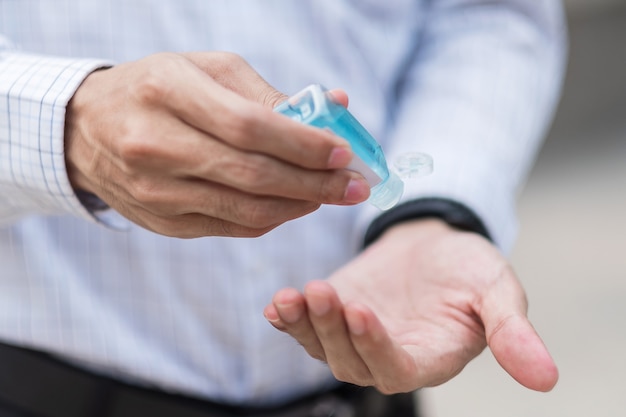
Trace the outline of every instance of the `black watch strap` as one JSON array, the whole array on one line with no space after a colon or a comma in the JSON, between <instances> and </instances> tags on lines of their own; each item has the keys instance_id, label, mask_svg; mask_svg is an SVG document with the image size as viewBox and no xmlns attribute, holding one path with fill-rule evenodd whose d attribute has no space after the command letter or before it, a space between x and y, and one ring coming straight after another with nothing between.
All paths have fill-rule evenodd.
<instances>
[{"instance_id":1,"label":"black watch strap","mask_svg":"<svg viewBox=\"0 0 626 417\"><path fill-rule=\"evenodd\" d=\"M483 223L474 212L462 204L455 201L441 198L425 198L406 202L395 207L383 213L372 222L365 234L363 247L366 247L380 237L382 233L392 226L402 222L423 218L437 218L443 220L452 226L462 230L475 232L491 240L488 232Z\"/></svg>"},{"instance_id":2,"label":"black watch strap","mask_svg":"<svg viewBox=\"0 0 626 417\"><path fill-rule=\"evenodd\" d=\"M81 203L89 212L93 214L97 212L108 210L109 208L108 204L106 203L94 194L86 191L79 190L75 190L75 193L78 199Z\"/></svg>"}]
</instances>

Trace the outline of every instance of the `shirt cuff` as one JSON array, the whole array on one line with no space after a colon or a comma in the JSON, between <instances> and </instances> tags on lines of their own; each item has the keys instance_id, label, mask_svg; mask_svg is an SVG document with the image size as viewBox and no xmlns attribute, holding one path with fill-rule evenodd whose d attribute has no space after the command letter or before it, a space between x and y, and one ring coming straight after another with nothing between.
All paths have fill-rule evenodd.
<instances>
[{"instance_id":1,"label":"shirt cuff","mask_svg":"<svg viewBox=\"0 0 626 417\"><path fill-rule=\"evenodd\" d=\"M70 183L65 166L64 137L66 106L76 90L87 76L96 69L111 66L111 63L93 59L70 59L11 52L0 53L0 95L5 98L0 106L0 118L7 121L0 124L0 174L0 187L5 191L2 206L10 208L14 217L31 212L46 214L71 214L93 220L93 215L81 204Z\"/></svg>"}]
</instances>

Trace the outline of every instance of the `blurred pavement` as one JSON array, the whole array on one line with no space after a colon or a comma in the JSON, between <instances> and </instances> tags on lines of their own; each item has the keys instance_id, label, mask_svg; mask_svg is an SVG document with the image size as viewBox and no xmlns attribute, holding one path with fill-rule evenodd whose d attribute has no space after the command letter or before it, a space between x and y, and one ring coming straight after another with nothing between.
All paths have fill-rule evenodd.
<instances>
[{"instance_id":1,"label":"blurred pavement","mask_svg":"<svg viewBox=\"0 0 626 417\"><path fill-rule=\"evenodd\" d=\"M421 397L426 417L540 417L544 416L595 417L626 415L626 1L600 1L597 8L592 7L594 0L576 1L570 1L571 58L563 98L553 127L520 200L521 235L512 256L512 262L526 289L530 300L530 317L552 353L560 370L560 381L552 392L546 394L529 391L516 383L497 364L490 352L486 351L453 380L439 387L422 390Z\"/></svg>"}]
</instances>

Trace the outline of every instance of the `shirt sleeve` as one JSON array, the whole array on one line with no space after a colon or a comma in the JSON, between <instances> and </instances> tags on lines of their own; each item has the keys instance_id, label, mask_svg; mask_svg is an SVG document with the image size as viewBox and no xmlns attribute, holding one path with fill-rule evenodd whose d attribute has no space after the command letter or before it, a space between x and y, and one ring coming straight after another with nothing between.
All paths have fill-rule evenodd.
<instances>
[{"instance_id":1,"label":"shirt sleeve","mask_svg":"<svg viewBox=\"0 0 626 417\"><path fill-rule=\"evenodd\" d=\"M427 177L405 181L405 193L401 202L432 198L459 202L478 216L496 245L505 253L512 248L517 228L515 208L517 194L523 184L551 120L560 95L566 59L566 31L561 3L555 0L511 0L492 2L461 0L431 1L422 31L416 35L415 50L398 82L394 127L389 141L384 144L389 163L405 152L418 151L429 153L434 158L434 173ZM365 207L359 220L363 231L382 213L371 207Z\"/></svg>"},{"instance_id":2,"label":"shirt sleeve","mask_svg":"<svg viewBox=\"0 0 626 417\"><path fill-rule=\"evenodd\" d=\"M96 69L110 65L110 63L95 59L71 59L27 54L13 48L8 40L0 36L0 224L4 224L29 213L50 214L70 214L90 219L94 218L76 196L67 177L64 153L64 131L66 106L76 90L87 76Z\"/></svg>"}]
</instances>

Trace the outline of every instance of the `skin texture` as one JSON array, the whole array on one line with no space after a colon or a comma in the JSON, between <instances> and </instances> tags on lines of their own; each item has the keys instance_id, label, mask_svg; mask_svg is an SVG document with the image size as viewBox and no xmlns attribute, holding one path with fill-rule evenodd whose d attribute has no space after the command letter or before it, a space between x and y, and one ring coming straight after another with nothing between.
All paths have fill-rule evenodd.
<instances>
[{"instance_id":1,"label":"skin texture","mask_svg":"<svg viewBox=\"0 0 626 417\"><path fill-rule=\"evenodd\" d=\"M327 363L337 379L363 386L374 386L384 393L408 392L423 387L438 385L454 377L487 346L504 369L521 384L533 390L550 391L558 380L558 371L549 353L527 318L527 303L524 291L510 266L494 246L477 234L456 230L439 221L430 219L404 223L394 226L353 260L324 281L312 281L300 292L292 288L280 289L265 310L265 316L274 327L293 336L311 356Z\"/></svg>"},{"instance_id":2,"label":"skin texture","mask_svg":"<svg viewBox=\"0 0 626 417\"><path fill-rule=\"evenodd\" d=\"M92 73L77 90L67 108L65 142L68 174L74 189L93 193L130 220L160 234L185 238L208 236L254 237L264 234L283 223L315 211L322 204L356 204L369 198L369 187L361 176L345 169L353 155L347 142L329 132L303 125L273 112L272 108L287 97L270 86L239 56L230 53L210 52L183 54L164 53ZM346 94L338 90L334 95L339 102L347 104Z\"/></svg>"}]
</instances>

